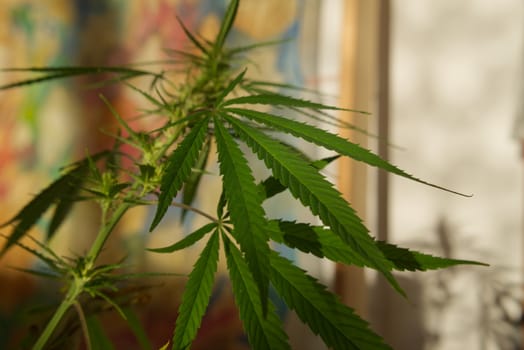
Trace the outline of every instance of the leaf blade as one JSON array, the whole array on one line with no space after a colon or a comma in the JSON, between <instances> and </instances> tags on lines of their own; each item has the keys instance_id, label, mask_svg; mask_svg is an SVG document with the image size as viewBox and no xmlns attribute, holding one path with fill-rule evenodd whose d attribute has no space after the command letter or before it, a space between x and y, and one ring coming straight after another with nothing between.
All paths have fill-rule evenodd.
<instances>
[{"instance_id":1,"label":"leaf blade","mask_svg":"<svg viewBox=\"0 0 524 350\"><path fill-rule=\"evenodd\" d=\"M81 174L89 167L91 161L95 161L107 155L107 152L103 151L83 159L73 164L70 170L65 173L42 190L13 217L8 221L0 225L1 228L13 223L17 222L2 249L0 252L0 257L3 255L27 233L50 207L58 202L65 201L55 214L52 220L52 224L50 233L53 235L55 230L59 227L65 216L69 211L67 201L74 200L70 197L71 183L75 184L79 177L82 178Z\"/></svg>"},{"instance_id":2,"label":"leaf blade","mask_svg":"<svg viewBox=\"0 0 524 350\"><path fill-rule=\"evenodd\" d=\"M470 260L455 259L439 257L396 246L392 244L380 241L377 241L377 245L383 252L386 257L394 263L396 269L400 271L408 270L409 271L420 271L433 270L445 268L458 265L467 265L490 266L484 263Z\"/></svg>"},{"instance_id":3,"label":"leaf blade","mask_svg":"<svg viewBox=\"0 0 524 350\"><path fill-rule=\"evenodd\" d=\"M185 183L183 187L182 198L182 203L187 206L191 206L196 195L198 188L206 167L209 158L210 150L210 141L208 138L204 143L203 148L200 153L199 157L194 165L194 168L191 174ZM182 207L181 218L181 222L183 223L187 214L188 209Z\"/></svg>"},{"instance_id":4,"label":"leaf blade","mask_svg":"<svg viewBox=\"0 0 524 350\"><path fill-rule=\"evenodd\" d=\"M208 233L213 229L216 228L216 223L210 223L203 226L172 245L160 248L148 248L145 250L158 253L171 253L180 250L184 249L194 244L201 239Z\"/></svg>"},{"instance_id":5,"label":"leaf blade","mask_svg":"<svg viewBox=\"0 0 524 350\"><path fill-rule=\"evenodd\" d=\"M150 232L159 224L177 193L181 188L183 184L191 175L193 165L198 161L198 156L204 143L207 132L207 126L209 122L209 117L206 117L197 123L179 145L168 158L168 164L165 172L162 177L161 182L159 199L157 209L149 230Z\"/></svg>"},{"instance_id":6,"label":"leaf blade","mask_svg":"<svg viewBox=\"0 0 524 350\"><path fill-rule=\"evenodd\" d=\"M367 323L355 314L353 310L341 303L335 295L327 291L323 285L286 259L274 252L271 256L271 281L288 306L295 311L301 320L309 325L313 332L320 335L326 344L334 349L391 349L379 336L370 330Z\"/></svg>"},{"instance_id":7,"label":"leaf blade","mask_svg":"<svg viewBox=\"0 0 524 350\"><path fill-rule=\"evenodd\" d=\"M287 341L287 336L283 329L280 321L273 310L269 310L266 318L263 314L262 303L256 284L240 252L229 240L224 234L223 239L225 247L226 259L235 299L240 315L242 321L250 343L253 348L262 350L269 349L291 349Z\"/></svg>"},{"instance_id":8,"label":"leaf blade","mask_svg":"<svg viewBox=\"0 0 524 350\"><path fill-rule=\"evenodd\" d=\"M306 206L338 235L351 246L353 250L361 256L368 266L376 269L383 274L397 291L404 295L402 290L390 272L393 266L391 262L387 260L376 246L368 231L349 204L342 198L340 193L313 167L306 161L280 143L259 131L228 115L223 116L231 124L240 137L266 164L272 171L274 176L284 185L289 188L290 192Z\"/></svg>"},{"instance_id":9,"label":"leaf blade","mask_svg":"<svg viewBox=\"0 0 524 350\"><path fill-rule=\"evenodd\" d=\"M143 327L139 318L132 308L127 307L122 310L125 316L125 320L139 344L142 350L153 350L153 347L147 333Z\"/></svg>"},{"instance_id":10,"label":"leaf blade","mask_svg":"<svg viewBox=\"0 0 524 350\"><path fill-rule=\"evenodd\" d=\"M111 341L105 331L104 328L96 315L88 315L85 320L88 331L88 335L92 348L96 349L105 350L113 350L115 349Z\"/></svg>"},{"instance_id":11,"label":"leaf blade","mask_svg":"<svg viewBox=\"0 0 524 350\"><path fill-rule=\"evenodd\" d=\"M146 71L123 67L114 67L110 66L102 67L97 67L81 66L77 67L73 66L62 66L60 67L40 67L18 68L10 68L0 69L0 71L9 72L43 73L48 75L43 75L35 78L25 79L2 85L0 85L0 90L4 90L48 81L57 79L90 74L113 73L119 73L124 75L124 78L129 77L130 78L143 75L155 75L154 73Z\"/></svg>"},{"instance_id":12,"label":"leaf blade","mask_svg":"<svg viewBox=\"0 0 524 350\"><path fill-rule=\"evenodd\" d=\"M230 31L237 14L239 4L239 0L231 0L229 4L224 17L221 23L221 26L218 34L215 40L214 47L215 54L218 54L222 49L224 45L226 39Z\"/></svg>"},{"instance_id":13,"label":"leaf blade","mask_svg":"<svg viewBox=\"0 0 524 350\"><path fill-rule=\"evenodd\" d=\"M217 97L217 103L221 103L226 96L242 81L247 70L245 69L240 73L232 80L230 82L224 89Z\"/></svg>"},{"instance_id":14,"label":"leaf blade","mask_svg":"<svg viewBox=\"0 0 524 350\"><path fill-rule=\"evenodd\" d=\"M274 93L259 93L261 94L243 96L227 100L222 104L225 106L229 106L237 104L257 104L274 106L278 106L309 109L316 110L331 110L353 112L364 114L369 114L363 111L344 108L318 103L285 95Z\"/></svg>"},{"instance_id":15,"label":"leaf blade","mask_svg":"<svg viewBox=\"0 0 524 350\"><path fill-rule=\"evenodd\" d=\"M280 183L275 177L269 176L264 180L257 185L262 194L264 200L268 199L288 189ZM323 169L326 166L333 161L339 158L338 154L337 156L329 157L317 160L310 163L310 165L319 170Z\"/></svg>"},{"instance_id":16,"label":"leaf blade","mask_svg":"<svg viewBox=\"0 0 524 350\"><path fill-rule=\"evenodd\" d=\"M274 128L279 131L287 133L328 149L375 167L417 182L442 190L464 196L468 196L461 193L424 181L409 174L370 151L337 135L311 125L271 114L240 108L227 108L228 111Z\"/></svg>"},{"instance_id":17,"label":"leaf blade","mask_svg":"<svg viewBox=\"0 0 524 350\"><path fill-rule=\"evenodd\" d=\"M298 249L303 252L312 254L320 258L327 258L332 261L352 265L363 267L366 263L354 250L337 235L330 230L319 226L314 226L304 223L299 223L290 221L272 220L269 231L272 239L279 243L283 243L292 248Z\"/></svg>"},{"instance_id":18,"label":"leaf blade","mask_svg":"<svg viewBox=\"0 0 524 350\"><path fill-rule=\"evenodd\" d=\"M76 171L69 173L70 175L66 190L65 191L68 195L67 197L63 197L59 199L54 211L52 218L47 230L46 239L49 240L53 238L53 237L72 209L76 198L81 189L84 179L83 175L87 169L81 167Z\"/></svg>"},{"instance_id":19,"label":"leaf blade","mask_svg":"<svg viewBox=\"0 0 524 350\"><path fill-rule=\"evenodd\" d=\"M364 266L362 259L347 245L336 235L330 230L323 227L289 221L273 220L270 223L271 230L269 230L271 238L277 242L282 243L306 253L310 253L320 258L327 258L333 261L350 265ZM474 265L487 266L486 264L470 260L452 259L438 257L408 249L399 247L395 245L381 241L376 241L376 245L383 253L386 258L392 262L395 270L402 271L406 270L411 271L419 271L434 270L459 265Z\"/></svg>"},{"instance_id":20,"label":"leaf blade","mask_svg":"<svg viewBox=\"0 0 524 350\"><path fill-rule=\"evenodd\" d=\"M181 19L177 16L177 20L183 30L185 34L188 38L195 46L197 48L204 54L208 54L208 50L209 49L205 48L204 44L199 41L191 32L185 25Z\"/></svg>"},{"instance_id":21,"label":"leaf blade","mask_svg":"<svg viewBox=\"0 0 524 350\"><path fill-rule=\"evenodd\" d=\"M218 233L216 230L210 238L194 266L183 294L178 316L176 321L175 332L173 338L173 349L185 349L190 346L196 335L207 306L211 293L218 262L218 256L219 246Z\"/></svg>"},{"instance_id":22,"label":"leaf blade","mask_svg":"<svg viewBox=\"0 0 524 350\"><path fill-rule=\"evenodd\" d=\"M241 249L246 255L248 265L257 283L263 304L267 301L269 278L269 253L268 236L264 229L266 225L265 213L262 207L262 198L256 186L254 178L243 154L238 146L217 117L215 117L215 137L217 145L219 165L227 204L234 227L235 239L239 242Z\"/></svg>"}]
</instances>

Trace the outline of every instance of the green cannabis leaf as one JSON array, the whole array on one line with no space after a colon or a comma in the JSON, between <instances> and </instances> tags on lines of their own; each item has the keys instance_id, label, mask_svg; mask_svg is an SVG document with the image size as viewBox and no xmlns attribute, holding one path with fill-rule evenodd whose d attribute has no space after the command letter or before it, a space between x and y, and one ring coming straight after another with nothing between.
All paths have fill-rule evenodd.
<instances>
[{"instance_id":1,"label":"green cannabis leaf","mask_svg":"<svg viewBox=\"0 0 524 350\"><path fill-rule=\"evenodd\" d=\"M397 290L402 293L400 288L391 274L392 263L384 257L382 253L375 245L367 229L350 206L333 187L320 173L305 160L288 148L263 133L232 117L224 115L225 119L231 124L240 137L265 163L272 171L274 176L297 198L315 214L350 246L355 252L361 256L365 262L366 266L372 267L383 273L384 275Z\"/></svg>"}]
</instances>

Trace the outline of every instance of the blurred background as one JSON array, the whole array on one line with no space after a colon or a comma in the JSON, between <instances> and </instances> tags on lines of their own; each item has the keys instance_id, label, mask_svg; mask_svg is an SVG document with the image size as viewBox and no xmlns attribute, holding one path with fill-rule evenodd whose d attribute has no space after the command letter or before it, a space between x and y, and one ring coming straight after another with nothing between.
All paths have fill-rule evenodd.
<instances>
[{"instance_id":1,"label":"blurred background","mask_svg":"<svg viewBox=\"0 0 524 350\"><path fill-rule=\"evenodd\" d=\"M376 236L403 246L446 257L479 260L491 264L490 268L463 267L424 273L402 273L397 276L409 295L407 300L395 294L372 272L334 265L289 250L284 252L340 294L342 299L360 312L396 349L521 349L522 231L524 108L523 98L524 4L517 0L321 0L243 0L229 43L233 44L293 38L289 43L255 52L254 58L259 64L249 74L319 90L323 102L369 111L371 115L337 115L379 137L370 137L345 130L333 130L377 152L416 177L473 196L467 198L380 173L344 159L327 170ZM43 0L3 0L0 15L0 68L57 65L112 65L166 59L166 48L181 49L188 44L174 16L205 37L212 39L228 2L224 0ZM99 130L114 130L114 121L98 96L101 91L135 128L146 127L132 117L145 102L135 94L115 86L87 90L90 79L73 79L0 92L0 222L6 222L35 194L57 175L61 165L110 145L110 139ZM0 263L0 348L7 348L26 336L28 319L27 306L57 297L41 282L9 268L34 266L35 262L20 250L13 250ZM246 349L227 281L218 280L214 300L194 348ZM122 251L170 243L199 223L197 217L190 217L189 223L181 226L174 218L151 235L145 235L152 213L144 208L128 216L112 248ZM82 203L52 244L65 254L80 253L90 244L97 226L96 209ZM146 306L143 315L161 346L170 337L181 286L176 284L157 293L165 302ZM164 260L136 253L132 258L142 266L174 272L187 272L199 249ZM323 349L320 341L308 333L284 307L281 311L296 349ZM291 205L295 201L284 196L267 204L267 215L314 222L310 214ZM206 193L198 198L199 206L214 208L219 176L209 176ZM130 348L123 330L109 330L125 349ZM22 77L18 73L0 73L1 86ZM325 153L307 145L302 145L311 156L320 157ZM37 236L45 226L45 221L32 233ZM173 309L166 311L166 298Z\"/></svg>"}]
</instances>

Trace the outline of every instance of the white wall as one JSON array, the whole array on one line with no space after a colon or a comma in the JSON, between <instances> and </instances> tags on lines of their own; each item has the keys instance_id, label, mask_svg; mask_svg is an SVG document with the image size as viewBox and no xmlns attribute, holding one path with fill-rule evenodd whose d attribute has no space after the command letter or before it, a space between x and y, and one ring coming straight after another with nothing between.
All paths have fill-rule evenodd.
<instances>
[{"instance_id":1,"label":"white wall","mask_svg":"<svg viewBox=\"0 0 524 350\"><path fill-rule=\"evenodd\" d=\"M392 152L394 163L424 179L469 194L473 194L473 198L464 198L396 178L392 179L391 233L393 241L442 254L439 248L438 232L446 234L453 257L482 260L491 264L489 268L464 268L444 273L410 277L423 282L422 304L415 307L432 311L424 317L426 327L442 337L432 339L430 349L506 349L505 344L492 345L493 337L482 324L482 319L496 317L496 311L480 306L483 300L488 302L497 283L521 282L522 236L521 222L523 190L519 145L511 136L518 105L524 96L524 91L519 90L522 76L523 4L517 0L393 0L392 115L392 142L406 149ZM438 277L446 280L447 292L438 283ZM488 327L501 323L493 320Z\"/></svg>"}]
</instances>

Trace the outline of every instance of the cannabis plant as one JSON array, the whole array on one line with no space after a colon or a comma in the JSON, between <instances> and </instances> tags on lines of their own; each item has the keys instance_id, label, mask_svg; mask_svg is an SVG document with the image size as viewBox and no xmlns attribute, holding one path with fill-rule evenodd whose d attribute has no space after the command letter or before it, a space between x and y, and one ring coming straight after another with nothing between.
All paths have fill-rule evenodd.
<instances>
[{"instance_id":1,"label":"cannabis plant","mask_svg":"<svg viewBox=\"0 0 524 350\"><path fill-rule=\"evenodd\" d=\"M269 294L273 289L291 310L332 349L389 349L388 345L350 308L305 271L273 249L271 242L277 242L306 253L340 263L374 269L386 278L394 289L405 295L393 276L393 270L427 270L474 262L435 257L375 240L350 205L321 173L322 168L338 157L345 156L403 177L445 190L414 177L367 150L335 134L294 118L297 114L314 122L321 121L341 127L351 127L327 113L334 111L358 112L293 97L296 87L248 78L245 52L265 44L242 47L225 47L226 39L235 19L239 1L231 0L215 40L209 41L193 34L179 21L194 50L172 50L173 70L186 72L183 81L174 79L168 70L158 71L140 69L135 66L18 68L6 71L23 71L39 74L34 78L14 82L1 88L6 89L67 77L97 74L113 74L108 83L121 83L143 95L153 106L144 116L162 116L162 125L149 130L134 130L104 96L100 96L122 129L114 135L114 146L64 167L61 176L38 194L7 223L12 228L1 251L2 255L17 245L31 252L48 267L45 271L29 271L43 276L60 279L65 285L63 298L34 343L33 350L56 346L71 319L77 319L88 347L94 347L97 335L85 324L86 300L94 300L120 312L124 318L129 318L124 309L125 303L117 292L130 279L155 273L122 273L123 261L100 263L99 256L123 215L135 206L156 206L156 211L149 230L154 231L164 217L169 207L176 206L203 216L209 221L173 245L148 250L148 254L173 254L203 240L205 244L187 280L172 337L164 348L182 349L191 348L210 299L219 257L219 250L223 249L238 311L250 344L255 349L290 349L288 340ZM98 233L85 255L65 258L54 252L48 243L78 200L97 202L101 210L101 222ZM268 218L263 207L264 201L286 190L320 220L322 225ZM212 149L216 149L223 191L216 205L216 212L210 213L193 206L195 193L209 164L207 158ZM334 152L334 157L318 160L310 159L297 148L279 138L280 134L287 134ZM47 211L52 211L45 241L36 241L38 250L23 244L21 240ZM272 175L263 181L257 183L245 154L247 148L263 162ZM139 88L131 79L141 76L150 79L150 89ZM132 155L123 151L123 146L137 150Z\"/></svg>"}]
</instances>

